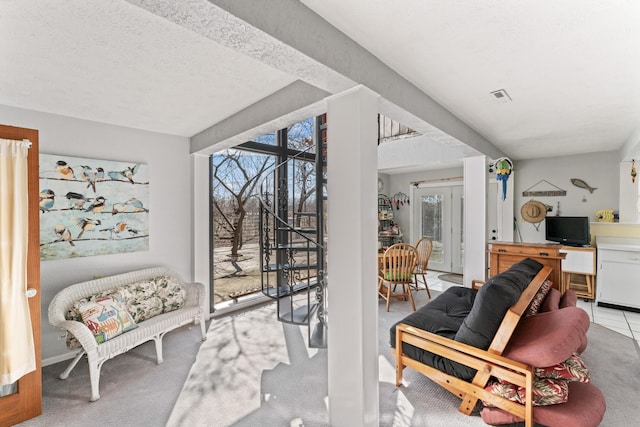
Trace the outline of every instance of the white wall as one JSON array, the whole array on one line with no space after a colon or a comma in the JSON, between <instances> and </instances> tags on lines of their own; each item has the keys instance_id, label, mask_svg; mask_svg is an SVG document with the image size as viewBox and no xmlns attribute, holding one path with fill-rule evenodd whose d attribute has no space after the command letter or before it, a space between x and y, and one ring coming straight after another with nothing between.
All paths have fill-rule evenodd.
<instances>
[{"instance_id":1,"label":"white wall","mask_svg":"<svg viewBox=\"0 0 640 427\"><path fill-rule=\"evenodd\" d=\"M521 192L535 185L534 190L552 190L554 186L544 183L534 185L543 179L568 192L564 197L535 197L533 198L553 207L549 215L556 215L557 203L560 202L560 214L566 216L587 216L593 220L596 212L602 209L619 209L619 155L617 151L603 152L569 156L516 161L513 174L514 190L514 212L523 242L544 242L544 223L537 232L533 225L523 221L520 212L522 205L533 197L523 197ZM379 176L389 179L389 183L385 185L385 194L391 197L399 191L410 195L410 182L463 176L463 168L454 168L419 172ZM394 212L394 217L407 237L410 229L410 208L405 206ZM597 188L592 194L587 190L574 186L571 182L571 178L578 178ZM518 233L514 231L514 241L521 241Z\"/></svg>"},{"instance_id":2,"label":"white wall","mask_svg":"<svg viewBox=\"0 0 640 427\"><path fill-rule=\"evenodd\" d=\"M150 184L150 216L150 251L58 260L41 261L42 341L42 357L44 363L57 361L64 357L68 352L61 337L64 332L50 327L47 317L48 304L57 291L70 284L92 279L94 275L109 275L154 266L164 266L171 269L186 280L192 280L192 248L191 225L192 219L191 166L188 138L155 133L4 106L0 105L0 120L2 124L39 130L40 153L144 163L149 166Z\"/></svg>"},{"instance_id":3,"label":"white wall","mask_svg":"<svg viewBox=\"0 0 640 427\"><path fill-rule=\"evenodd\" d=\"M453 168L409 173L389 175L389 183L385 185L385 194L391 197L398 192L402 192L411 197L411 182L415 182L425 180L459 177L458 181L462 181L463 171L462 165L458 168ZM405 241L410 241L410 210L412 205L406 205L394 210L394 220L400 226L403 231ZM412 199L410 203L414 202Z\"/></svg>"},{"instance_id":4,"label":"white wall","mask_svg":"<svg viewBox=\"0 0 640 427\"><path fill-rule=\"evenodd\" d=\"M544 242L545 231L543 222L536 232L534 225L523 221L520 212L522 205L532 198L554 208L548 215L556 215L558 203L560 203L560 216L588 216L593 222L595 213L602 209L619 209L619 156L617 151L604 152L560 157L516 161L514 166L515 174L515 200L514 213L517 219L517 223L524 242ZM550 197L523 197L521 193L543 179L567 192L566 196ZM592 194L587 190L574 186L571 182L572 177L581 179L591 186L597 188ZM541 190L554 189L550 185L543 183L535 186L533 190ZM517 231L514 235L514 241L520 241Z\"/></svg>"}]
</instances>

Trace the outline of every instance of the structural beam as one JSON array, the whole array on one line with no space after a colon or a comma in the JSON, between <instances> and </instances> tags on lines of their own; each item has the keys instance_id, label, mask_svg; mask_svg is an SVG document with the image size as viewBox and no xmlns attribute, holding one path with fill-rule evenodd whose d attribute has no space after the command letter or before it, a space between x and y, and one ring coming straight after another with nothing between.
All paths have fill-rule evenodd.
<instances>
[{"instance_id":1,"label":"structural beam","mask_svg":"<svg viewBox=\"0 0 640 427\"><path fill-rule=\"evenodd\" d=\"M464 144L492 158L505 156L500 150L418 88L298 0L254 0L250 1L220 0L178 2L168 1L127 0L131 3L172 21L212 40L296 77L308 84L333 94L339 93L358 84L362 84L382 96L386 102L381 102L379 112L393 118L433 139L455 145ZM201 139L191 152L197 152L203 143Z\"/></svg>"},{"instance_id":2,"label":"structural beam","mask_svg":"<svg viewBox=\"0 0 640 427\"><path fill-rule=\"evenodd\" d=\"M260 136L286 127L292 123L306 119L324 113L324 100L330 93L301 81L297 81L222 121L198 133L191 138L191 153L208 154L246 142Z\"/></svg>"}]
</instances>

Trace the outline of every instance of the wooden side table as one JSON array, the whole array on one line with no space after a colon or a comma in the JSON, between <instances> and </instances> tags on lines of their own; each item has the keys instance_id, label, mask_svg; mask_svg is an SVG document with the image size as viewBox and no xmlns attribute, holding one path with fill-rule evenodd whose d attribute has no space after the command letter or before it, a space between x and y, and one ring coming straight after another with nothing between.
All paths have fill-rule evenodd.
<instances>
[{"instance_id":1,"label":"wooden side table","mask_svg":"<svg viewBox=\"0 0 640 427\"><path fill-rule=\"evenodd\" d=\"M573 289L579 297L592 300L595 298L596 255L596 249L592 247L579 247L563 246L561 252L566 253L566 258L562 261L563 281L564 292L568 289Z\"/></svg>"}]
</instances>

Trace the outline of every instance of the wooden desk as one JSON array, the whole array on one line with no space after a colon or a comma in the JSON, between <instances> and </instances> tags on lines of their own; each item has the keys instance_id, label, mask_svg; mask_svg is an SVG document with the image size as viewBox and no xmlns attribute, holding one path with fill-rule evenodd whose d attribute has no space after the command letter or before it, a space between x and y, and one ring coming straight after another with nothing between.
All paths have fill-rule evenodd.
<instances>
[{"instance_id":1,"label":"wooden desk","mask_svg":"<svg viewBox=\"0 0 640 427\"><path fill-rule=\"evenodd\" d=\"M535 260L546 266L550 266L553 270L549 278L553 281L553 287L563 293L565 290L563 285L562 262L566 257L566 253L561 252L563 246L559 244L527 243L490 242L488 252L490 259L490 264L489 277L505 271L514 264L526 258L530 258Z\"/></svg>"}]
</instances>

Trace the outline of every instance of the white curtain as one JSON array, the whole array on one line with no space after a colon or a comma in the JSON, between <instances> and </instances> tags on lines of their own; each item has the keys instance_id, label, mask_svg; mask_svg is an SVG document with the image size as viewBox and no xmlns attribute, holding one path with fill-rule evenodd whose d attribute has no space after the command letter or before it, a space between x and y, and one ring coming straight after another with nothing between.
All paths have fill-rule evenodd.
<instances>
[{"instance_id":1,"label":"white curtain","mask_svg":"<svg viewBox=\"0 0 640 427\"><path fill-rule=\"evenodd\" d=\"M35 353L29 308L26 294L27 286L28 203L28 172L27 159L29 142L0 139L0 385L12 384L24 375L36 369Z\"/></svg>"}]
</instances>

